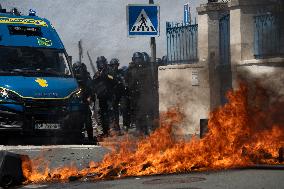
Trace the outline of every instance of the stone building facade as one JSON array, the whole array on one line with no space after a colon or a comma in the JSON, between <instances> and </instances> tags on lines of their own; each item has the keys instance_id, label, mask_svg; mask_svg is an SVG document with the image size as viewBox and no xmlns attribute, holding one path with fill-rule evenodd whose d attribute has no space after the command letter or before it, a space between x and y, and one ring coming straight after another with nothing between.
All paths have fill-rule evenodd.
<instances>
[{"instance_id":1,"label":"stone building facade","mask_svg":"<svg viewBox=\"0 0 284 189\"><path fill-rule=\"evenodd\" d=\"M232 0L227 2L217 2L204 4L197 8L198 14L198 55L199 61L193 64L186 64L170 65L159 67L158 75L159 81L159 103L160 111L165 111L168 107L179 106L184 112L186 116L184 127L187 134L199 134L200 130L200 120L208 118L210 112L226 102L225 95L228 89L237 89L239 78L243 78L250 82L258 81L272 90L277 92L280 96L284 94L284 40L283 13L283 2L275 0ZM266 33L260 33L257 30L257 16L267 18L271 27ZM275 46L274 41L278 43L277 50L267 51L271 54L264 54L266 47L271 48ZM280 21L276 23L270 20L275 14ZM274 35L275 31L272 25L277 26L277 40ZM260 52L260 44L264 50ZM267 27L264 21L262 27ZM261 28L261 32L265 31ZM263 42L259 40L267 40ZM263 39L265 37L269 39Z\"/></svg>"}]
</instances>

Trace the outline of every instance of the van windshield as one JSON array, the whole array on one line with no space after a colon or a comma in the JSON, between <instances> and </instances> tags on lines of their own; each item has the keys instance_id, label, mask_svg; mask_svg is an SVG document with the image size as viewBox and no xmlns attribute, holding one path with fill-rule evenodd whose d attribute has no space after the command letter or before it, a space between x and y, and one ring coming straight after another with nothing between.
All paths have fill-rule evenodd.
<instances>
[{"instance_id":1,"label":"van windshield","mask_svg":"<svg viewBox=\"0 0 284 189\"><path fill-rule=\"evenodd\" d=\"M68 65L66 57L63 51L61 50L41 48L21 47L12 47L0 46L0 74L15 74L29 76L60 76L64 77L67 76L71 76L71 72Z\"/></svg>"}]
</instances>

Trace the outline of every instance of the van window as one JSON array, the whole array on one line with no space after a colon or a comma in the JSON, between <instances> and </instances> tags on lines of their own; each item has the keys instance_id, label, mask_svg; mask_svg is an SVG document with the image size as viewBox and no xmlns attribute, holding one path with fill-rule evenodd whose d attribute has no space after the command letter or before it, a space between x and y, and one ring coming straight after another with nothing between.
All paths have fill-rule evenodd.
<instances>
[{"instance_id":1,"label":"van window","mask_svg":"<svg viewBox=\"0 0 284 189\"><path fill-rule=\"evenodd\" d=\"M62 50L38 48L22 47L8 47L0 46L0 71L4 72L8 72L15 73L13 72L21 73L21 71L26 74L29 72L35 74L46 76L70 76L71 72L69 68L65 54Z\"/></svg>"}]
</instances>

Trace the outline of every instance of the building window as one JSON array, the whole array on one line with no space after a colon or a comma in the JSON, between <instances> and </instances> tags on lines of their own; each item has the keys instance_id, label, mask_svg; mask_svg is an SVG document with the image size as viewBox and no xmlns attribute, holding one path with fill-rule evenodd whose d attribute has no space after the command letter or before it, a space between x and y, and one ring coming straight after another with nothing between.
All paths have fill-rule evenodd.
<instances>
[{"instance_id":1,"label":"building window","mask_svg":"<svg viewBox=\"0 0 284 189\"><path fill-rule=\"evenodd\" d=\"M283 23L281 23L281 18L279 14L265 14L263 15L258 15L254 17L254 55L256 59L267 58L277 57L282 56L284 55L284 51L283 28Z\"/></svg>"}]
</instances>

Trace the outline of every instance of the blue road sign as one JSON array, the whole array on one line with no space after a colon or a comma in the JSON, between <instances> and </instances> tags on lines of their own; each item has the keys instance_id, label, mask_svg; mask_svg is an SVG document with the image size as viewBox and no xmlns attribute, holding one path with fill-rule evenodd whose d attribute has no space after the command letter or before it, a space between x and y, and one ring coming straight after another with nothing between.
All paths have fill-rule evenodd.
<instances>
[{"instance_id":1,"label":"blue road sign","mask_svg":"<svg viewBox=\"0 0 284 189\"><path fill-rule=\"evenodd\" d=\"M148 4L142 5L132 4L134 5L128 5L127 8L127 24L128 36L133 37L137 36L141 36L154 37L159 36L160 32L159 7L160 6Z\"/></svg>"}]
</instances>

